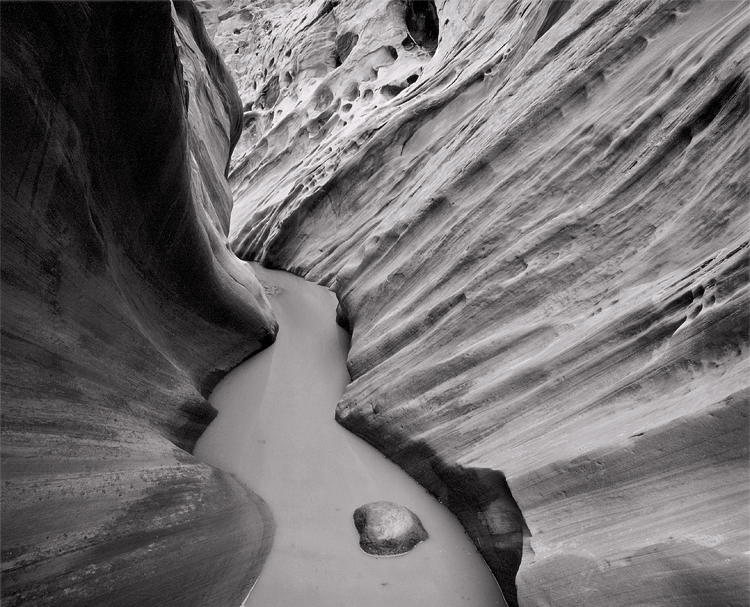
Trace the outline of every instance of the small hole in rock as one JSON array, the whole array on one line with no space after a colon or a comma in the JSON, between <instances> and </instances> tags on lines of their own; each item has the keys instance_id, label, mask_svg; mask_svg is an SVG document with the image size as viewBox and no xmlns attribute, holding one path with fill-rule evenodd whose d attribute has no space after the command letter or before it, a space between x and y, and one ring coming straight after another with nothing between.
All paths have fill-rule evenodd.
<instances>
[{"instance_id":1,"label":"small hole in rock","mask_svg":"<svg viewBox=\"0 0 750 607\"><path fill-rule=\"evenodd\" d=\"M380 90L384 97L390 99L396 96L403 91L403 87L395 85L384 85Z\"/></svg>"},{"instance_id":2,"label":"small hole in rock","mask_svg":"<svg viewBox=\"0 0 750 607\"><path fill-rule=\"evenodd\" d=\"M406 81L409 85L413 84L418 80L419 76L417 74L413 74L408 77L407 77Z\"/></svg>"}]
</instances>

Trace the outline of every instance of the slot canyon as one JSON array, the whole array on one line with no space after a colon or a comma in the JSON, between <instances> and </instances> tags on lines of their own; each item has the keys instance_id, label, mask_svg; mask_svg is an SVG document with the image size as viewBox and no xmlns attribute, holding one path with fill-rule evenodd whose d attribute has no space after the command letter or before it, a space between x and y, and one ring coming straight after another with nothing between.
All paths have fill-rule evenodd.
<instances>
[{"instance_id":1,"label":"slot canyon","mask_svg":"<svg viewBox=\"0 0 750 607\"><path fill-rule=\"evenodd\" d=\"M749 344L750 340L748 136L750 11L743 0L161 0L152 2L3 2L0 6L0 114L2 334L0 597L4 606L239 606L257 581L273 544L275 520L262 492L192 455L196 442L218 413L207 399L228 371L273 344L280 329L268 296L248 262L291 273L329 289L338 299L337 321L352 337L346 364L351 381L329 416L394 462L455 514L512 607L634 606L743 607L750 605Z\"/></svg>"}]
</instances>

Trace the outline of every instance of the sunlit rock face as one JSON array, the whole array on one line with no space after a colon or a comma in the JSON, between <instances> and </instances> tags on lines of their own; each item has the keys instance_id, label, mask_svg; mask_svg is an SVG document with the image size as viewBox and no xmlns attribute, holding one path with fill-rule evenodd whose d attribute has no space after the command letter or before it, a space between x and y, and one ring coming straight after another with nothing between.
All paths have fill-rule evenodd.
<instances>
[{"instance_id":1,"label":"sunlit rock face","mask_svg":"<svg viewBox=\"0 0 750 607\"><path fill-rule=\"evenodd\" d=\"M216 412L203 398L225 371L273 340L277 326L259 284L245 273L226 245L231 196L224 176L230 151L241 130L240 100L192 5L168 3L44 3L4 3L2 14L2 605L238 605L256 577L271 538L272 526L265 504L230 476L197 461L187 453Z\"/></svg>"},{"instance_id":2,"label":"sunlit rock face","mask_svg":"<svg viewBox=\"0 0 750 607\"><path fill-rule=\"evenodd\" d=\"M246 123L229 180L236 194L231 236L239 255L298 273L335 289L354 334L348 363L353 380L336 412L339 421L398 462L456 512L499 579L510 605L745 605L747 600L748 484L748 276L747 169L748 103L747 13L741 2L634 1L436 0L437 28L428 2L353 0L310 2L224 2L212 7L213 34L238 81Z\"/></svg>"}]
</instances>

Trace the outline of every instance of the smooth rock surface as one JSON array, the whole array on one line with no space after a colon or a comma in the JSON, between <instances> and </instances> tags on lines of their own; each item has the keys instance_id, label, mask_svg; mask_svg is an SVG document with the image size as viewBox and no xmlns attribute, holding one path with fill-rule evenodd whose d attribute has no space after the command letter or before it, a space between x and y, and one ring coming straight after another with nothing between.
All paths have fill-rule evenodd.
<instances>
[{"instance_id":1,"label":"smooth rock surface","mask_svg":"<svg viewBox=\"0 0 750 607\"><path fill-rule=\"evenodd\" d=\"M236 198L230 235L240 256L302 275L335 289L352 330L351 383L336 413L340 422L392 458L456 512L500 581L510 605L747 605L748 590L748 191L748 13L742 1L656 1L438 0L439 39L435 51L408 42L407 1L321 0L314 2L246 2L226 6L216 20L215 38L238 79L246 126L230 178Z\"/></svg>"},{"instance_id":2,"label":"smooth rock surface","mask_svg":"<svg viewBox=\"0 0 750 607\"><path fill-rule=\"evenodd\" d=\"M389 502L380 501L366 504L356 509L353 514L354 524L360 536L360 546L365 553L377 556L392 556L404 554L429 537L418 517L406 507Z\"/></svg>"},{"instance_id":3,"label":"smooth rock surface","mask_svg":"<svg viewBox=\"0 0 750 607\"><path fill-rule=\"evenodd\" d=\"M266 504L228 474L197 461L188 452L216 412L203 398L226 371L272 341L277 327L260 285L228 249L226 236L232 200L224 174L231 149L241 127L236 90L201 27L199 16L191 4L162 2L2 3L2 16L2 386L2 606L161 605L237 605L256 578L271 539L273 525Z\"/></svg>"}]
</instances>

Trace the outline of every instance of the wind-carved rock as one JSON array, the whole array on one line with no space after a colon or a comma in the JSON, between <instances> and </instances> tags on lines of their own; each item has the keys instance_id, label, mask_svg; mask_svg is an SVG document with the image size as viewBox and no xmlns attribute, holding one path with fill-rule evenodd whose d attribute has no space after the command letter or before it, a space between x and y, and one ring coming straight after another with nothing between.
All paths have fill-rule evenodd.
<instances>
[{"instance_id":1,"label":"wind-carved rock","mask_svg":"<svg viewBox=\"0 0 750 607\"><path fill-rule=\"evenodd\" d=\"M428 539L428 534L417 515L407 508L390 502L382 501L366 504L356 509L353 516L355 526L360 536L360 548L368 554L376 556L396 556L408 552L421 542Z\"/></svg>"},{"instance_id":2,"label":"wind-carved rock","mask_svg":"<svg viewBox=\"0 0 750 607\"><path fill-rule=\"evenodd\" d=\"M509 604L576 606L661 604L674 606L747 603L747 436L749 327L747 177L748 88L747 13L742 2L505 0L437 1L438 47L429 51L414 12L428 2L344 0L334 5L323 1L252 4L255 22L241 21L239 10L218 25L216 36L237 75L242 99L255 100L273 71L282 75L277 106L259 114L239 146L230 181L236 194L231 239L240 256L294 271L335 289L353 336L348 365L353 380L337 409L337 420L389 456L456 512L500 582ZM348 56L337 64L336 39L347 32L359 37ZM241 42L249 42L248 55L232 55Z\"/></svg>"},{"instance_id":3,"label":"wind-carved rock","mask_svg":"<svg viewBox=\"0 0 750 607\"><path fill-rule=\"evenodd\" d=\"M229 369L272 342L278 328L260 285L226 246L232 197L224 174L241 126L242 103L191 2L43 2L2 6L2 257L2 605L158 605L179 607L239 604L257 577L272 536L273 523L263 501L229 475L197 461L188 452L216 413L204 398Z\"/></svg>"}]
</instances>

